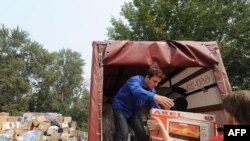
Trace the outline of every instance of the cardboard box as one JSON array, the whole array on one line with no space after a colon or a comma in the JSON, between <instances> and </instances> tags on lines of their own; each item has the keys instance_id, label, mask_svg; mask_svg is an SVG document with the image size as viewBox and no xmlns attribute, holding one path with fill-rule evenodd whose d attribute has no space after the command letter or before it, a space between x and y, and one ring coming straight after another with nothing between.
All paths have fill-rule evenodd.
<instances>
[{"instance_id":1,"label":"cardboard box","mask_svg":"<svg viewBox=\"0 0 250 141\"><path fill-rule=\"evenodd\" d=\"M47 131L51 124L47 123L44 122L44 123L39 124L38 129L45 132L46 131Z\"/></svg>"},{"instance_id":2,"label":"cardboard box","mask_svg":"<svg viewBox=\"0 0 250 141\"><path fill-rule=\"evenodd\" d=\"M56 134L54 134L50 136L50 141L59 141L61 139L61 135L58 133Z\"/></svg>"},{"instance_id":3,"label":"cardboard box","mask_svg":"<svg viewBox=\"0 0 250 141\"><path fill-rule=\"evenodd\" d=\"M0 116L0 122L7 122L8 121L8 117L10 116Z\"/></svg>"},{"instance_id":4,"label":"cardboard box","mask_svg":"<svg viewBox=\"0 0 250 141\"><path fill-rule=\"evenodd\" d=\"M48 118L47 120L45 116L39 116L35 118L37 119L39 123L45 122L49 122Z\"/></svg>"},{"instance_id":5,"label":"cardboard box","mask_svg":"<svg viewBox=\"0 0 250 141\"><path fill-rule=\"evenodd\" d=\"M77 122L76 121L72 121L71 124L70 128L71 127L76 128L77 126Z\"/></svg>"},{"instance_id":6,"label":"cardboard box","mask_svg":"<svg viewBox=\"0 0 250 141\"><path fill-rule=\"evenodd\" d=\"M4 112L0 112L0 116L9 116L9 113Z\"/></svg>"},{"instance_id":7,"label":"cardboard box","mask_svg":"<svg viewBox=\"0 0 250 141\"><path fill-rule=\"evenodd\" d=\"M9 116L7 120L9 122L18 122L19 118L21 117L19 116Z\"/></svg>"},{"instance_id":8,"label":"cardboard box","mask_svg":"<svg viewBox=\"0 0 250 141\"><path fill-rule=\"evenodd\" d=\"M71 123L72 121L72 117L64 117L64 121L62 122L66 122Z\"/></svg>"},{"instance_id":9,"label":"cardboard box","mask_svg":"<svg viewBox=\"0 0 250 141\"><path fill-rule=\"evenodd\" d=\"M32 121L34 126L38 126L40 123L37 118L34 118Z\"/></svg>"},{"instance_id":10,"label":"cardboard box","mask_svg":"<svg viewBox=\"0 0 250 141\"><path fill-rule=\"evenodd\" d=\"M13 122L3 122L2 126L2 130L8 130L16 128L15 127L15 123Z\"/></svg>"},{"instance_id":11,"label":"cardboard box","mask_svg":"<svg viewBox=\"0 0 250 141\"><path fill-rule=\"evenodd\" d=\"M20 129L22 128L16 128L15 130L14 128L15 134L16 136L20 136L24 134L29 131L31 130Z\"/></svg>"},{"instance_id":12,"label":"cardboard box","mask_svg":"<svg viewBox=\"0 0 250 141\"><path fill-rule=\"evenodd\" d=\"M28 130L34 129L33 128L33 122L30 120L21 125L21 129Z\"/></svg>"},{"instance_id":13,"label":"cardboard box","mask_svg":"<svg viewBox=\"0 0 250 141\"><path fill-rule=\"evenodd\" d=\"M215 117L214 115L195 113L187 112L183 112L168 110L157 109L153 108L150 112L151 116L156 116L162 121L165 126L167 132L168 132L169 136L173 138L174 140L175 141L183 141L187 140L198 141L204 141L212 137L216 134L216 128ZM150 138L158 140L162 140L162 134L157 131L150 131Z\"/></svg>"},{"instance_id":14,"label":"cardboard box","mask_svg":"<svg viewBox=\"0 0 250 141\"><path fill-rule=\"evenodd\" d=\"M65 133L69 134L70 131L69 128L63 128L63 133Z\"/></svg>"},{"instance_id":15,"label":"cardboard box","mask_svg":"<svg viewBox=\"0 0 250 141\"><path fill-rule=\"evenodd\" d=\"M61 127L64 128L69 128L69 123L67 122L63 122L62 124L61 122Z\"/></svg>"},{"instance_id":16,"label":"cardboard box","mask_svg":"<svg viewBox=\"0 0 250 141\"><path fill-rule=\"evenodd\" d=\"M74 130L70 131L70 136L77 136L78 134L77 130Z\"/></svg>"}]
</instances>

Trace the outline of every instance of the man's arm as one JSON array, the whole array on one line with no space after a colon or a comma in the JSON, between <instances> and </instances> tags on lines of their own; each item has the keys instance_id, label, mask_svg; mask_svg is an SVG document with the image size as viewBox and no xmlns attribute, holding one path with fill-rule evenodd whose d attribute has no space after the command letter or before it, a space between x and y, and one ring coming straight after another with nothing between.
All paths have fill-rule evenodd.
<instances>
[{"instance_id":1,"label":"man's arm","mask_svg":"<svg viewBox=\"0 0 250 141\"><path fill-rule=\"evenodd\" d=\"M174 106L174 104L173 99L167 98L167 97L156 94L155 94L153 98L154 100L155 101L161 105L166 109L169 109Z\"/></svg>"},{"instance_id":2,"label":"man's arm","mask_svg":"<svg viewBox=\"0 0 250 141\"><path fill-rule=\"evenodd\" d=\"M169 109L174 106L174 104L173 99L168 98L164 96L157 95L157 94L144 89L142 87L140 83L140 79L139 76L133 76L135 77L131 77L127 82L127 84L131 92L135 95L140 98L149 100L153 100L161 105L166 109Z\"/></svg>"}]
</instances>

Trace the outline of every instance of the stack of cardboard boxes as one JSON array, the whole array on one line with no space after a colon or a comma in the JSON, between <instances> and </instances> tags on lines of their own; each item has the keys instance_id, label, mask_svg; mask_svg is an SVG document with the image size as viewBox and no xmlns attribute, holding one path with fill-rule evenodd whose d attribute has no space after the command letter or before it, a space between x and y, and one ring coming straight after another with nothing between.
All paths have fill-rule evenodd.
<instances>
[{"instance_id":1,"label":"stack of cardboard boxes","mask_svg":"<svg viewBox=\"0 0 250 141\"><path fill-rule=\"evenodd\" d=\"M24 116L11 116L7 113L0 112L0 140L3 141L23 141L27 140L32 141L60 141L58 140L67 141L76 141L83 140L84 134L81 130L77 130L77 125L75 121L72 121L72 118L67 116L62 116L61 114L53 113L26 113L22 115Z\"/></svg>"}]
</instances>

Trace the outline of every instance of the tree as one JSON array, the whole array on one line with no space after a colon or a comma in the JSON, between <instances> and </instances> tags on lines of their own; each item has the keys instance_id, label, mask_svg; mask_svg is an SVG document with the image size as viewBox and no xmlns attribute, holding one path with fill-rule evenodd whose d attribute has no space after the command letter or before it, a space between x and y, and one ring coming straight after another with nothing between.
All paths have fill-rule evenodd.
<instances>
[{"instance_id":1,"label":"tree","mask_svg":"<svg viewBox=\"0 0 250 141\"><path fill-rule=\"evenodd\" d=\"M42 45L37 42L31 40L28 33L22 30L18 27L15 29L8 29L3 26L0 29L0 100L0 111L8 112L12 115L20 115L25 112L55 112L60 113L65 116L70 116L79 123L78 124L82 129L87 130L88 114L88 107L89 93L86 87L83 76L83 68L85 64L84 60L82 60L80 54L69 49L63 49L58 52L49 53Z\"/></svg>"},{"instance_id":2,"label":"tree","mask_svg":"<svg viewBox=\"0 0 250 141\"><path fill-rule=\"evenodd\" d=\"M74 103L70 112L70 115L72 115L72 118L76 120L79 126L83 131L87 131L88 129L88 123L89 107L89 93L87 89L86 88L83 92L83 95L79 98L75 98Z\"/></svg>"},{"instance_id":3,"label":"tree","mask_svg":"<svg viewBox=\"0 0 250 141\"><path fill-rule=\"evenodd\" d=\"M65 101L66 103L70 104L70 101L75 97L79 98L81 96L83 89L82 90L83 84L83 72L82 65L83 67L85 63L84 62L81 58L81 56L79 53L71 51L70 49L64 50L66 49L63 49L59 51L59 55L57 61L57 74L58 80L56 83L57 87L56 88L59 93L60 93L60 97L61 101Z\"/></svg>"},{"instance_id":4,"label":"tree","mask_svg":"<svg viewBox=\"0 0 250 141\"><path fill-rule=\"evenodd\" d=\"M244 63L248 61L250 49L248 48L249 42L249 38L250 8L250 4L248 0L240 0L236 1L232 0L225 0L217 1L213 0L209 1L189 0L133 0L133 2L126 3L122 6L121 15L125 20L119 19L111 18L112 27L107 28L109 39L120 40L134 40L138 41L143 40L149 40L153 41L158 40L165 40L169 39L178 40L217 41L222 48L221 48L224 61L230 80L233 86L237 86L243 88L250 88L250 76L248 71L250 67L244 65ZM234 64L241 62L239 66ZM243 71L241 67L245 68ZM231 53L237 53L234 55Z\"/></svg>"},{"instance_id":5,"label":"tree","mask_svg":"<svg viewBox=\"0 0 250 141\"><path fill-rule=\"evenodd\" d=\"M43 64L42 67L38 67L41 73L39 73L36 75L39 81L36 86L37 86L38 91L34 93L32 97L29 102L29 109L33 111L40 112L56 112L66 116L70 116L77 121L79 126L82 127L85 123L87 117L83 115L86 114L84 108L84 103L86 101L83 96L83 92L90 94L86 90L86 85L84 85L83 70L84 62L81 58L80 54L69 49L62 49L57 53L55 52L49 55L43 56L43 60L46 64L42 62L38 64ZM36 60L40 58L38 55Z\"/></svg>"},{"instance_id":6,"label":"tree","mask_svg":"<svg viewBox=\"0 0 250 141\"><path fill-rule=\"evenodd\" d=\"M83 73L83 67L85 64L84 60L81 59L81 55L77 52L75 52L69 49L63 49L59 51L56 61L56 77L54 93L56 97L53 98L52 102L54 106L53 108L58 108L58 112L63 113L61 114L70 116L75 120L76 120L80 128L87 130L88 116L88 104L89 96L88 98L89 93L84 82Z\"/></svg>"},{"instance_id":7,"label":"tree","mask_svg":"<svg viewBox=\"0 0 250 141\"><path fill-rule=\"evenodd\" d=\"M56 73L54 68L54 63L53 63L57 56L53 53L49 53L47 50L43 49L42 45L36 42L30 42L27 47L23 48L22 53L24 57L25 63L25 69L23 73L23 75L28 82L31 89L30 90L26 95L26 97L29 97L28 106L29 111L35 112L47 110L51 110L51 108L49 108L51 101L49 101L52 96L51 91L53 88L53 82L55 81L56 77Z\"/></svg>"},{"instance_id":8,"label":"tree","mask_svg":"<svg viewBox=\"0 0 250 141\"><path fill-rule=\"evenodd\" d=\"M0 85L0 111L4 111L9 112L13 114L18 114L18 111L23 111L27 109L27 105L24 104L22 98L29 90L30 89L29 84L25 78L23 77L23 73L25 69L25 66L24 57L21 53L23 48L26 46L29 41L27 38L28 34L24 31L20 30L18 26L16 29L10 30L3 26L0 30Z\"/></svg>"}]
</instances>

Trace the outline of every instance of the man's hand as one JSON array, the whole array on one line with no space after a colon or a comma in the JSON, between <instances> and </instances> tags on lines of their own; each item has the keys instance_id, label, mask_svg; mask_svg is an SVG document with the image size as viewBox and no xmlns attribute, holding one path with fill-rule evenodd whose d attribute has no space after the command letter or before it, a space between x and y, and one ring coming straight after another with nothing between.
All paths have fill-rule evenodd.
<instances>
[{"instance_id":1,"label":"man's hand","mask_svg":"<svg viewBox=\"0 0 250 141\"><path fill-rule=\"evenodd\" d=\"M167 97L156 94L153 99L155 100L153 101L155 101L161 105L166 109L169 109L174 106L174 104L173 99L167 98Z\"/></svg>"}]
</instances>

